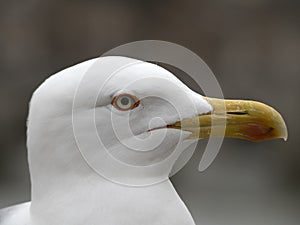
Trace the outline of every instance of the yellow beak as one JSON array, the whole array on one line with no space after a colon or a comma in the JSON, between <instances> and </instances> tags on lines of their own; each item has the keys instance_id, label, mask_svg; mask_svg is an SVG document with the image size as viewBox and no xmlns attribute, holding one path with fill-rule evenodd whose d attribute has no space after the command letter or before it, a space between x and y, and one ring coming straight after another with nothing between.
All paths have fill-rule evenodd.
<instances>
[{"instance_id":1,"label":"yellow beak","mask_svg":"<svg viewBox=\"0 0 300 225\"><path fill-rule=\"evenodd\" d=\"M213 107L213 111L208 114L200 115L194 118L185 119L167 127L189 131L192 133L189 138L194 138L192 139L200 138L217 137L238 138L253 141L260 141L279 138L287 140L288 134L285 122L280 114L273 108L265 104L256 101L234 100L225 100L205 97L205 100L209 102Z\"/></svg>"}]
</instances>

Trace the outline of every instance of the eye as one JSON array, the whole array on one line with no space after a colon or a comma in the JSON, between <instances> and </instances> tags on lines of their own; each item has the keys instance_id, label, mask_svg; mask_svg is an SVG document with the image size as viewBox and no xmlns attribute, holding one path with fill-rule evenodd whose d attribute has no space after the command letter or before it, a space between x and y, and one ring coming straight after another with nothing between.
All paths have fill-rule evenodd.
<instances>
[{"instance_id":1,"label":"eye","mask_svg":"<svg viewBox=\"0 0 300 225\"><path fill-rule=\"evenodd\" d=\"M122 111L126 111L131 110L139 106L140 102L138 98L130 94L121 94L119 95L114 97L112 100L111 104L117 109Z\"/></svg>"}]
</instances>

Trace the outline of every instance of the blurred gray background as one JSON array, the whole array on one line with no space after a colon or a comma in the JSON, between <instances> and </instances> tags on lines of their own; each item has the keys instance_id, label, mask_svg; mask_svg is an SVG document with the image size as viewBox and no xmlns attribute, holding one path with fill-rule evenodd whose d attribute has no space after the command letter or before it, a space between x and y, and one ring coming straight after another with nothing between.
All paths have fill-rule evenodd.
<instances>
[{"instance_id":1,"label":"blurred gray background","mask_svg":"<svg viewBox=\"0 0 300 225\"><path fill-rule=\"evenodd\" d=\"M45 78L62 69L90 58L95 57L118 45L137 40L156 39L178 43L197 53L210 67L217 77L226 98L254 99L270 104L280 111L286 120L289 131L289 141L276 140L259 143L252 143L240 140L225 140L220 153L210 168L201 174L196 170L206 142L199 143L199 149L189 163L178 173L172 179L178 191L194 216L197 224L214 225L300 225L300 140L299 136L300 53L300 1L292 0L278 1L274 0L182 1L172 0L157 1L119 0L103 1L89 0L59 1L41 0L15 1L0 1L0 103L0 208L30 199L30 184L25 145L26 119L29 101L32 93Z\"/></svg>"}]
</instances>

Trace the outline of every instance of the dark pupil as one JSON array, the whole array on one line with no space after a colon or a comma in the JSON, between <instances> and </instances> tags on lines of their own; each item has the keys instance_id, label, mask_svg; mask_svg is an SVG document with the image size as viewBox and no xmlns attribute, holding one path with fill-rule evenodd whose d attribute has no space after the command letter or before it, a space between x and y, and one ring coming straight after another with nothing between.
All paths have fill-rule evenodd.
<instances>
[{"instance_id":1,"label":"dark pupil","mask_svg":"<svg viewBox=\"0 0 300 225\"><path fill-rule=\"evenodd\" d=\"M124 105L127 105L129 103L129 99L126 97L125 97L121 99L121 103Z\"/></svg>"}]
</instances>

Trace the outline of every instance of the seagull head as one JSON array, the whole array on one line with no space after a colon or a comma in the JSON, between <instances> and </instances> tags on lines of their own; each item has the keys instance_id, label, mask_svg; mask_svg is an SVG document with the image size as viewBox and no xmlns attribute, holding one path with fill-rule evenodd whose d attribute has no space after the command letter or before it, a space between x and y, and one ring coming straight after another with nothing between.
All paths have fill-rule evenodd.
<instances>
[{"instance_id":1,"label":"seagull head","mask_svg":"<svg viewBox=\"0 0 300 225\"><path fill-rule=\"evenodd\" d=\"M65 179L65 174L78 174L95 172L109 179L130 183L135 183L141 180L150 182L153 177L158 180L167 177L178 158L190 144L199 139L213 137L219 137L238 138L256 141L278 138L287 138L287 130L281 115L271 107L259 102L239 100L227 100L204 97L190 89L169 71L155 64L125 57L111 56L87 61L64 70L50 77L35 92L31 101L28 122L28 138L29 160L33 185L37 179L39 184L49 184L49 175L53 175L54 179ZM50 186L59 183L53 181Z\"/></svg>"}]
</instances>

